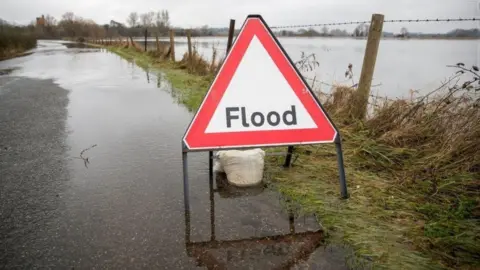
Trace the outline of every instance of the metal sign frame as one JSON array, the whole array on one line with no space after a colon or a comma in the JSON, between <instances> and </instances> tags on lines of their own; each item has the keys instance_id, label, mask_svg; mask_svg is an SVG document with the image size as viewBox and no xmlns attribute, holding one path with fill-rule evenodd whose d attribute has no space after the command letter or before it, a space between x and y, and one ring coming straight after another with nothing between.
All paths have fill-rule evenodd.
<instances>
[{"instance_id":1,"label":"metal sign frame","mask_svg":"<svg viewBox=\"0 0 480 270\"><path fill-rule=\"evenodd\" d=\"M330 117L326 112L321 103L301 74L296 66L264 20L260 15L248 15L241 28L242 30L244 28L248 19L253 18L259 19L262 23L282 52L302 81L306 88L310 93L314 100L322 110L328 120L336 132L336 135L333 142L336 146L337 158L339 172L340 192L342 198L346 199L348 196L344 165L341 137L339 131ZM279 147L279 145L273 145L241 147L223 147L204 149L189 149L188 145L185 142L185 138L190 128L195 120L195 116L190 123L182 139L182 151L183 173L184 197L185 209L189 211L189 191L188 168L188 152L196 152L209 151L209 172L212 176L213 156L212 151L239 149L248 149L261 147L264 148ZM300 145L315 144L313 143L300 143L289 144L285 165L289 167L294 145ZM227 58L229 56L231 45L227 49ZM220 71L225 63L225 60L218 71ZM208 92L204 98L204 100L208 96ZM213 82L210 85L210 90L214 82ZM237 40L235 37L234 45Z\"/></svg>"}]
</instances>

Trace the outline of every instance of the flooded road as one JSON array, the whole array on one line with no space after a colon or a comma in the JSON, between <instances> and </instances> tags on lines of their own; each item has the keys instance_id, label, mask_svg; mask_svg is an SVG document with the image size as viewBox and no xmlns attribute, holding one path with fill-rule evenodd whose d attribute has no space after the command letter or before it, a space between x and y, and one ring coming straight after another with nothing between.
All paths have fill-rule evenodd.
<instances>
[{"instance_id":1,"label":"flooded road","mask_svg":"<svg viewBox=\"0 0 480 270\"><path fill-rule=\"evenodd\" d=\"M280 196L264 187L246 192L234 192L219 179L209 179L207 153L189 154L189 166L191 213L187 225L183 200L181 138L192 117L189 111L171 97L171 86L161 73L140 69L136 65L102 49L68 47L59 42L43 41L32 55L0 62L0 70L11 70L0 78L0 215L0 268L11 269L39 268L82 269L100 268L121 269L345 269L343 256L335 249L322 247L323 235L313 216L294 217L283 210Z\"/></svg>"}]
</instances>

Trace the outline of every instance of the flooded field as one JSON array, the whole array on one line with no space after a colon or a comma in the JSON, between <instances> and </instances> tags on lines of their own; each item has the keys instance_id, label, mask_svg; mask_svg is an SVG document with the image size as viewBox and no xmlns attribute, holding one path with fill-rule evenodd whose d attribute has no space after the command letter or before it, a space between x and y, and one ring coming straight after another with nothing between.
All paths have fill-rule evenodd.
<instances>
[{"instance_id":1,"label":"flooded field","mask_svg":"<svg viewBox=\"0 0 480 270\"><path fill-rule=\"evenodd\" d=\"M278 194L264 187L246 193L235 191L221 183L219 178L209 179L207 153L189 154L191 213L185 213L183 201L181 138L193 115L171 97L171 84L159 72L140 69L134 64L102 49L88 48L52 41L42 41L32 55L0 62L0 70L9 70L0 76L0 215L0 268L39 268L82 269L100 268L125 269L210 269L214 266L231 269L300 269L345 269L344 253L340 248L323 246L323 235L314 216L297 216L284 211Z\"/></svg>"},{"instance_id":2,"label":"flooded field","mask_svg":"<svg viewBox=\"0 0 480 270\"><path fill-rule=\"evenodd\" d=\"M439 86L442 82L456 71L445 66L460 62L464 62L467 66L476 65L480 62L480 46L478 40L381 40L373 82L373 89L375 94L392 97L408 97L411 89L423 94L428 93ZM325 83L320 86L322 91L328 92L331 87L327 84L338 83L350 85L358 82L363 61L366 40L338 38L300 38L280 37L279 41L293 60L299 60L303 51L307 55L314 53L319 64L314 71L303 73L306 77L311 79L315 78ZM193 39L193 43L199 51L207 59L211 59L213 45L218 51L219 55L224 56L227 41L227 37L200 37ZM182 55L188 50L186 38L182 37L175 37L176 44L175 53L177 59L181 59ZM349 63L353 63L354 82L344 76L346 70ZM150 39L150 46L154 46L154 39ZM160 39L164 42L168 44L168 39ZM142 38L138 38L136 42L142 42ZM319 81L315 84L319 87Z\"/></svg>"}]
</instances>

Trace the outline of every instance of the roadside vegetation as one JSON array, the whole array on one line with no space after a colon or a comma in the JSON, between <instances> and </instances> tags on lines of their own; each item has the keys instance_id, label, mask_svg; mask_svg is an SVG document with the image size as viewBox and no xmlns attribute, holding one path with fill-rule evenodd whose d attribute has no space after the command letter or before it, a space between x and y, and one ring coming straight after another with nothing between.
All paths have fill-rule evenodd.
<instances>
[{"instance_id":1,"label":"roadside vegetation","mask_svg":"<svg viewBox=\"0 0 480 270\"><path fill-rule=\"evenodd\" d=\"M346 172L350 197L346 200L340 199L336 155L334 145L319 145L295 147L293 166L289 169L280 169L284 159L272 155L267 161L271 186L285 196L286 207L294 207L298 211L316 214L328 236L326 242L335 245L345 245L354 249L355 253L347 258L351 267L357 269L366 266L382 269L475 269L480 267L480 125L479 75L477 66L467 67L462 63L451 66L453 75L442 85L425 96L411 98L407 100L393 100L377 97L370 98L368 116L364 119L357 119L354 114L356 88L336 85L329 94L316 89L317 94L342 134ZM202 60L194 50L191 62L187 54L178 62L170 61L168 46L144 53L136 42L125 41L99 44L147 69L157 68L162 71L175 89L172 94L193 112L198 108L214 76L217 65ZM301 66L310 66L307 59L299 62ZM269 149L269 151L285 151L285 149Z\"/></svg>"},{"instance_id":2,"label":"roadside vegetation","mask_svg":"<svg viewBox=\"0 0 480 270\"><path fill-rule=\"evenodd\" d=\"M11 25L4 21L0 19L0 60L2 60L22 55L25 52L37 46L36 37L34 33L31 28Z\"/></svg>"},{"instance_id":3,"label":"roadside vegetation","mask_svg":"<svg viewBox=\"0 0 480 270\"><path fill-rule=\"evenodd\" d=\"M348 200L340 200L335 147L328 145L297 147L296 152L298 156L292 169L279 172L273 181L280 192L302 206L303 211L316 213L330 237L328 241L347 244L356 250L356 256L350 260L354 268L371 264L376 268L397 269L476 269L480 262L480 123L479 96L475 93L480 87L477 67L467 68L461 62L453 68L458 72L443 85L426 96L404 100L370 99L370 113L367 119L358 120L352 117L355 104L355 90L348 87L336 87L331 95L321 95L325 108L339 127L343 138L345 165L350 196ZM273 162L278 167L283 160Z\"/></svg>"}]
</instances>

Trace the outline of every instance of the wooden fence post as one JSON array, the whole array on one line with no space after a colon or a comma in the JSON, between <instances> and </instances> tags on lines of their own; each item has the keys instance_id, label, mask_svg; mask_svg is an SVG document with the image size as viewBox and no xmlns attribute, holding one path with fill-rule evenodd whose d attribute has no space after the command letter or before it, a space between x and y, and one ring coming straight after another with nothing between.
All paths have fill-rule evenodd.
<instances>
[{"instance_id":1,"label":"wooden fence post","mask_svg":"<svg viewBox=\"0 0 480 270\"><path fill-rule=\"evenodd\" d=\"M147 41L148 29L145 29L145 33L144 46L144 51L147 52Z\"/></svg>"},{"instance_id":2,"label":"wooden fence post","mask_svg":"<svg viewBox=\"0 0 480 270\"><path fill-rule=\"evenodd\" d=\"M157 31L155 36L156 40L156 47L157 53L160 53L160 47L158 35L158 33Z\"/></svg>"},{"instance_id":3,"label":"wooden fence post","mask_svg":"<svg viewBox=\"0 0 480 270\"><path fill-rule=\"evenodd\" d=\"M171 50L170 48L171 59L174 63L175 61L175 54L174 37L174 32L172 28L170 31L170 46Z\"/></svg>"},{"instance_id":4,"label":"wooden fence post","mask_svg":"<svg viewBox=\"0 0 480 270\"><path fill-rule=\"evenodd\" d=\"M187 35L188 51L188 56L190 69L193 68L193 57L192 52L191 35L191 31L189 28L186 33Z\"/></svg>"},{"instance_id":5,"label":"wooden fence post","mask_svg":"<svg viewBox=\"0 0 480 270\"><path fill-rule=\"evenodd\" d=\"M230 21L228 37L227 44L226 53L228 54L232 46L233 42L235 26L235 20L231 19ZM221 65L222 64L218 65L216 72L218 72L221 66ZM224 58L223 60L225 60Z\"/></svg>"},{"instance_id":6,"label":"wooden fence post","mask_svg":"<svg viewBox=\"0 0 480 270\"><path fill-rule=\"evenodd\" d=\"M132 47L134 47L134 42L132 36L130 36L130 43L129 48L131 44Z\"/></svg>"},{"instance_id":7,"label":"wooden fence post","mask_svg":"<svg viewBox=\"0 0 480 270\"><path fill-rule=\"evenodd\" d=\"M353 116L358 119L363 119L366 114L368 106L368 102L372 80L375 68L379 45L382 34L383 25L384 19L384 15L380 14L373 14L372 16L363 63L361 74L357 91L356 92L356 98L355 103L353 110Z\"/></svg>"}]
</instances>

